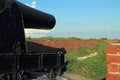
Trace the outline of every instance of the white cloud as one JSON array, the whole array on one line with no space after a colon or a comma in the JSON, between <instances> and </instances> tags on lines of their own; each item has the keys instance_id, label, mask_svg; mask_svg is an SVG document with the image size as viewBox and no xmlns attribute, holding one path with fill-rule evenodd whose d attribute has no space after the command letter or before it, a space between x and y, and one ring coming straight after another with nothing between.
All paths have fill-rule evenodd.
<instances>
[{"instance_id":1,"label":"white cloud","mask_svg":"<svg viewBox=\"0 0 120 80\"><path fill-rule=\"evenodd\" d=\"M30 4L25 4L28 6L33 7L31 8L36 8L36 1L34 1Z\"/></svg>"},{"instance_id":2,"label":"white cloud","mask_svg":"<svg viewBox=\"0 0 120 80\"><path fill-rule=\"evenodd\" d=\"M32 8L36 8L36 1L33 1L31 5Z\"/></svg>"},{"instance_id":3,"label":"white cloud","mask_svg":"<svg viewBox=\"0 0 120 80\"><path fill-rule=\"evenodd\" d=\"M52 31L53 31L53 29L51 30L45 30L33 29L25 29L25 34L28 38L28 36L35 37L44 37L45 36Z\"/></svg>"},{"instance_id":4,"label":"white cloud","mask_svg":"<svg viewBox=\"0 0 120 80\"><path fill-rule=\"evenodd\" d=\"M45 30L33 29L25 29L25 33L48 33L52 31L53 31L53 29L51 30Z\"/></svg>"}]
</instances>

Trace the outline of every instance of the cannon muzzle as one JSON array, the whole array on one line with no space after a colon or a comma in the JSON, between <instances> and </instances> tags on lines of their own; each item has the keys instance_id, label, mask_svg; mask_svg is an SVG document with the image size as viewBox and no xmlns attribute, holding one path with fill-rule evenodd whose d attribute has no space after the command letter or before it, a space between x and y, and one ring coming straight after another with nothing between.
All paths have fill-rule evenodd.
<instances>
[{"instance_id":1,"label":"cannon muzzle","mask_svg":"<svg viewBox=\"0 0 120 80\"><path fill-rule=\"evenodd\" d=\"M54 17L54 16L51 15L47 13L40 11L37 10L22 3L18 1L14 0L1 0L0 3L0 11L4 10L4 9L8 8L13 4L17 4L19 8L23 14L23 17L25 28L42 29L52 29L55 25L56 21Z\"/></svg>"}]
</instances>

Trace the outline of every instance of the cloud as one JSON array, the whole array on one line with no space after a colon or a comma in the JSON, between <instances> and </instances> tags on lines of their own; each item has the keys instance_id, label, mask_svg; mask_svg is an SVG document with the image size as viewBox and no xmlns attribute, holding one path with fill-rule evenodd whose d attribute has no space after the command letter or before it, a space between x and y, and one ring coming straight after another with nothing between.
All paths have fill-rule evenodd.
<instances>
[{"instance_id":1,"label":"cloud","mask_svg":"<svg viewBox=\"0 0 120 80\"><path fill-rule=\"evenodd\" d=\"M25 5L29 6L33 8L36 8L36 1L34 1L30 4L32 5L28 4Z\"/></svg>"},{"instance_id":2,"label":"cloud","mask_svg":"<svg viewBox=\"0 0 120 80\"><path fill-rule=\"evenodd\" d=\"M28 38L28 36L35 37L43 37L49 35L47 34L51 32L52 31L53 31L53 29L51 30L45 30L33 29L25 29L25 33Z\"/></svg>"},{"instance_id":3,"label":"cloud","mask_svg":"<svg viewBox=\"0 0 120 80\"><path fill-rule=\"evenodd\" d=\"M33 29L25 29L25 33L37 33L35 32L40 33L48 33L52 31L53 31L53 29L51 30L45 30Z\"/></svg>"},{"instance_id":4,"label":"cloud","mask_svg":"<svg viewBox=\"0 0 120 80\"><path fill-rule=\"evenodd\" d=\"M36 1L33 1L31 5L32 8L36 8Z\"/></svg>"}]
</instances>

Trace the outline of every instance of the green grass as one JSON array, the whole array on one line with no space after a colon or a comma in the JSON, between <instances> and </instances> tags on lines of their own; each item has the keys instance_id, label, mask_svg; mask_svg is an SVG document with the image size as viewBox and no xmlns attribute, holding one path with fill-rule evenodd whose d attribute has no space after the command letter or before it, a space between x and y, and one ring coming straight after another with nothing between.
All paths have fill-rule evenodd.
<instances>
[{"instance_id":1,"label":"green grass","mask_svg":"<svg viewBox=\"0 0 120 80\"><path fill-rule=\"evenodd\" d=\"M26 37L26 40L31 40L35 39L40 40L81 40L81 38L73 37L66 38L58 37L53 37L51 36L38 38L33 38L29 36L30 37Z\"/></svg>"},{"instance_id":2,"label":"green grass","mask_svg":"<svg viewBox=\"0 0 120 80\"><path fill-rule=\"evenodd\" d=\"M103 41L102 41L97 44L93 46L88 46L84 48L79 48L81 49L71 51L66 54L66 61L69 61L69 64L67 65L67 69L66 73L78 74L94 80L103 80L101 79L105 78L106 70L106 66L105 53L106 55L105 49L106 45L110 45L109 44ZM78 57L86 56L91 54L95 52L96 52L99 54L93 57L91 57L81 61L78 61L77 58Z\"/></svg>"}]
</instances>

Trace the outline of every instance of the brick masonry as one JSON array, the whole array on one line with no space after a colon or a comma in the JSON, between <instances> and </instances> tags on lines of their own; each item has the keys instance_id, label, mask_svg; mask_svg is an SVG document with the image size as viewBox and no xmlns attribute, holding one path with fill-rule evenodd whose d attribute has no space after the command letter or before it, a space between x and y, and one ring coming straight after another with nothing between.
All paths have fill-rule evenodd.
<instances>
[{"instance_id":1,"label":"brick masonry","mask_svg":"<svg viewBox=\"0 0 120 80\"><path fill-rule=\"evenodd\" d=\"M120 80L120 45L109 45L111 46L107 46L106 49L106 59L107 67L106 80Z\"/></svg>"},{"instance_id":2,"label":"brick masonry","mask_svg":"<svg viewBox=\"0 0 120 80\"><path fill-rule=\"evenodd\" d=\"M67 51L77 49L81 47L90 46L97 44L99 41L100 40L30 40L27 42L32 42L46 46L57 48L61 48L62 47L66 49ZM47 50L47 49L46 48L46 50Z\"/></svg>"}]
</instances>

